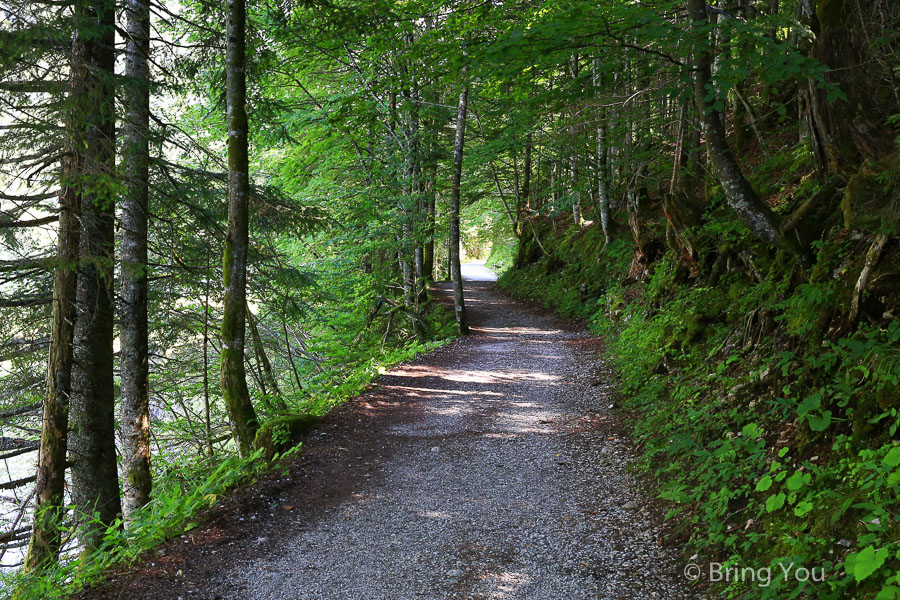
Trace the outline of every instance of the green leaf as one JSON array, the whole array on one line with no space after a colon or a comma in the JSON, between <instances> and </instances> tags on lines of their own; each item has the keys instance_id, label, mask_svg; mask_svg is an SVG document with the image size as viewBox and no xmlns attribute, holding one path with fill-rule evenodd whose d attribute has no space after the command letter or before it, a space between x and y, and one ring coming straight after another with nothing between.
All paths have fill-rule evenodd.
<instances>
[{"instance_id":1,"label":"green leaf","mask_svg":"<svg viewBox=\"0 0 900 600\"><path fill-rule=\"evenodd\" d=\"M795 516L800 517L804 516L813 510L814 506L811 502L805 501L800 501L794 509Z\"/></svg>"},{"instance_id":2,"label":"green leaf","mask_svg":"<svg viewBox=\"0 0 900 600\"><path fill-rule=\"evenodd\" d=\"M771 488L773 481L769 475L764 475L758 482L756 486L755 490L759 492L764 492Z\"/></svg>"},{"instance_id":3,"label":"green leaf","mask_svg":"<svg viewBox=\"0 0 900 600\"><path fill-rule=\"evenodd\" d=\"M883 459L883 464L893 468L900 465L900 446L896 446L889 451L887 455Z\"/></svg>"},{"instance_id":4,"label":"green leaf","mask_svg":"<svg viewBox=\"0 0 900 600\"><path fill-rule=\"evenodd\" d=\"M808 422L811 430L813 431L820 432L826 430L831 423L832 417L831 411L825 409L820 416L808 416Z\"/></svg>"},{"instance_id":5,"label":"green leaf","mask_svg":"<svg viewBox=\"0 0 900 600\"><path fill-rule=\"evenodd\" d=\"M800 417L805 417L812 411L818 409L821 405L821 397L817 392L804 399L799 405L797 410Z\"/></svg>"},{"instance_id":6,"label":"green leaf","mask_svg":"<svg viewBox=\"0 0 900 600\"><path fill-rule=\"evenodd\" d=\"M760 436L759 428L756 423L751 423L746 425L742 429L742 437L746 439L754 439Z\"/></svg>"},{"instance_id":7,"label":"green leaf","mask_svg":"<svg viewBox=\"0 0 900 600\"><path fill-rule=\"evenodd\" d=\"M796 491L800 489L810 481L811 477L808 473L805 473L798 471L785 481L786 488L791 491Z\"/></svg>"},{"instance_id":8,"label":"green leaf","mask_svg":"<svg viewBox=\"0 0 900 600\"><path fill-rule=\"evenodd\" d=\"M861 552L848 555L844 562L845 570L848 574L853 576L857 582L863 581L877 571L884 563L888 557L888 553L887 549L883 548L876 551L874 546L867 546Z\"/></svg>"},{"instance_id":9,"label":"green leaf","mask_svg":"<svg viewBox=\"0 0 900 600\"><path fill-rule=\"evenodd\" d=\"M787 496L783 493L779 493L769 497L766 501L766 512L773 512L783 507Z\"/></svg>"}]
</instances>

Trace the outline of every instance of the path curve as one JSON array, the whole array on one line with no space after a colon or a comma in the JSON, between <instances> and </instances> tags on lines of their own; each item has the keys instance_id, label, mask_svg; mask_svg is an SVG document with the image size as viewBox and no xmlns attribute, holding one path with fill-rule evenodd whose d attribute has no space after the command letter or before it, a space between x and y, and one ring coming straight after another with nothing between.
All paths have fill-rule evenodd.
<instances>
[{"instance_id":1,"label":"path curve","mask_svg":"<svg viewBox=\"0 0 900 600\"><path fill-rule=\"evenodd\" d=\"M559 320L507 298L491 282L471 281L465 285L473 335L387 373L367 392L332 412L305 442L302 456L286 475L276 474L245 491L224 514L201 530L171 542L139 576L123 577L109 597L298 600L527 599L538 600L688 598L675 555L662 547L649 510L625 468L630 452L618 419L610 413L610 377L599 357L599 341ZM445 283L436 292L447 300L451 291Z\"/></svg>"}]
</instances>

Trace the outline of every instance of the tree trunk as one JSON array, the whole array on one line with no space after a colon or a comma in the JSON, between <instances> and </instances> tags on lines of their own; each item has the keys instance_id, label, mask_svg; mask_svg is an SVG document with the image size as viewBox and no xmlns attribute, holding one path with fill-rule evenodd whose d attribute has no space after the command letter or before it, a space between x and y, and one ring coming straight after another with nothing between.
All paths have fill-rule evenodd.
<instances>
[{"instance_id":1,"label":"tree trunk","mask_svg":"<svg viewBox=\"0 0 900 600\"><path fill-rule=\"evenodd\" d=\"M247 306L247 311L246 315L251 334L254 349L257 359L257 363L260 367L262 372L262 380L267 382L272 392L272 407L276 410L287 411L288 409L278 385L270 362L264 348L261 336L260 336L256 319Z\"/></svg>"},{"instance_id":2,"label":"tree trunk","mask_svg":"<svg viewBox=\"0 0 900 600\"><path fill-rule=\"evenodd\" d=\"M127 6L126 74L129 79L123 92L127 111L124 129L123 169L126 191L123 200L121 223L122 232L121 261L120 372L121 392L123 507L126 518L149 502L152 483L150 459L150 437L147 300L148 290L147 240L148 220L149 134L149 35L150 13L148 0L129 0Z\"/></svg>"},{"instance_id":3,"label":"tree trunk","mask_svg":"<svg viewBox=\"0 0 900 600\"><path fill-rule=\"evenodd\" d=\"M708 94L713 90L711 80L711 57L708 34L705 29L708 19L705 0L688 0L687 4L694 31L699 37L694 54L695 86L695 100L705 132L710 158L719 176L728 202L740 220L758 239L777 247L787 247L799 254L799 249L779 233L776 216L760 199L742 173L727 144L726 133L720 114L707 100Z\"/></svg>"},{"instance_id":4,"label":"tree trunk","mask_svg":"<svg viewBox=\"0 0 900 600\"><path fill-rule=\"evenodd\" d=\"M73 340L79 240L79 194L76 190L76 158L73 150L63 162L58 229L57 265L55 269L47 382L47 394L43 404L42 429L36 482L33 532L25 562L25 571L39 570L57 561L61 542L60 526L64 509L64 498L68 423L73 357ZM68 138L75 148L81 133L70 128ZM72 67L73 79L83 75L83 68L73 63Z\"/></svg>"},{"instance_id":5,"label":"tree trunk","mask_svg":"<svg viewBox=\"0 0 900 600\"><path fill-rule=\"evenodd\" d=\"M114 210L116 187L112 182L115 176L114 3L110 0L100 0L87 5L83 15L87 26L79 35L85 34L86 62L89 66L87 90L87 112L78 118L86 118L86 136L79 173L82 185L80 255L77 291L77 313L74 334L74 359L69 444L72 479L72 499L84 522L79 537L86 551L99 547L105 530L121 513L115 442L115 415L113 334L114 318Z\"/></svg>"},{"instance_id":6,"label":"tree trunk","mask_svg":"<svg viewBox=\"0 0 900 600\"><path fill-rule=\"evenodd\" d=\"M454 301L456 320L460 334L467 335L469 330L464 299L463 285L460 260L460 207L461 179L466 121L468 104L468 86L464 83L465 87L460 94L457 116L451 189L450 226L449 243L451 275L454 292ZM464 66L461 76L465 79L467 70Z\"/></svg>"},{"instance_id":7,"label":"tree trunk","mask_svg":"<svg viewBox=\"0 0 900 600\"><path fill-rule=\"evenodd\" d=\"M531 209L531 183L532 161L532 134L528 133L525 144L524 153L523 175L522 179L521 198L521 205L524 209L527 215ZM522 219L518 218L516 223L521 223ZM517 231L517 235L521 233Z\"/></svg>"},{"instance_id":8,"label":"tree trunk","mask_svg":"<svg viewBox=\"0 0 900 600\"><path fill-rule=\"evenodd\" d=\"M891 103L882 101L889 95L880 89L881 81L865 71L874 69L877 62L870 57L860 38L865 39L865 34L854 30L861 26L858 11L867 4L849 0L820 0L815 5L817 23L813 26L817 30L813 50L814 57L830 69L825 75L826 82L838 85L847 98L829 101L826 90L819 88L816 82L810 81L809 101L815 126L821 135L826 163L826 172L836 173L846 180L856 171L863 160L877 159L893 148L895 137L890 128L884 125L884 120L891 112ZM893 74L886 68L882 78L887 81Z\"/></svg>"},{"instance_id":9,"label":"tree trunk","mask_svg":"<svg viewBox=\"0 0 900 600\"><path fill-rule=\"evenodd\" d=\"M582 215L579 182L578 155L579 148L578 139L578 129L573 125L569 130L572 140L572 148L569 157L571 180L572 208L574 224L580 226L582 219ZM579 73L578 55L576 54L573 58L571 65L570 64L572 80L577 81ZM569 117L574 121L575 117L574 111Z\"/></svg>"},{"instance_id":10,"label":"tree trunk","mask_svg":"<svg viewBox=\"0 0 900 600\"><path fill-rule=\"evenodd\" d=\"M424 253L424 245L417 241L414 251L414 265L416 284L416 310L417 312L427 303L427 299L428 280L426 276Z\"/></svg>"},{"instance_id":11,"label":"tree trunk","mask_svg":"<svg viewBox=\"0 0 900 600\"><path fill-rule=\"evenodd\" d=\"M426 225L426 239L424 248L423 263L423 271L428 282L433 281L434 275L434 240L436 228L436 168L429 168L428 173L428 177L425 183Z\"/></svg>"},{"instance_id":12,"label":"tree trunk","mask_svg":"<svg viewBox=\"0 0 900 600\"><path fill-rule=\"evenodd\" d=\"M607 185L608 168L607 161L606 133L602 114L598 114L598 125L596 131L596 159L598 203L599 213L602 231L604 236L605 244L609 244L611 239L609 229L609 199ZM599 58L594 58L593 63L593 82L595 95L599 96L602 86L602 81L600 70Z\"/></svg>"},{"instance_id":13,"label":"tree trunk","mask_svg":"<svg viewBox=\"0 0 900 600\"><path fill-rule=\"evenodd\" d=\"M226 45L226 89L229 177L228 226L223 264L225 290L223 304L222 347L221 354L220 381L233 435L241 456L246 457L252 452L255 435L260 426L248 392L244 362L246 323L246 284L249 238L249 181L248 126L246 111L245 36L245 0L227 0Z\"/></svg>"}]
</instances>

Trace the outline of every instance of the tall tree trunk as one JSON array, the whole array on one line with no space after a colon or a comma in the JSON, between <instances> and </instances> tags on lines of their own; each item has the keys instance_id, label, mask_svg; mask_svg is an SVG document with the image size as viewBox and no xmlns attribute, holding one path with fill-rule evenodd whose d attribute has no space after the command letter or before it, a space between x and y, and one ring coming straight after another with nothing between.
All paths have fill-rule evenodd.
<instances>
[{"instance_id":1,"label":"tall tree trunk","mask_svg":"<svg viewBox=\"0 0 900 600\"><path fill-rule=\"evenodd\" d=\"M147 302L148 287L147 240L148 218L149 145L149 35L150 13L148 0L129 0L127 6L126 74L129 79L124 91L127 113L124 125L123 173L125 177L126 193L123 199L121 222L122 233L121 256L122 265L120 335L121 344L120 367L121 392L123 505L126 518L149 502L152 483L150 459L150 435Z\"/></svg>"},{"instance_id":2,"label":"tall tree trunk","mask_svg":"<svg viewBox=\"0 0 900 600\"><path fill-rule=\"evenodd\" d=\"M415 74L410 74L411 81L410 88L402 93L405 99L406 149L405 153L408 196L407 226L404 232L404 243L412 246L412 260L409 266L411 279L410 294L407 300L407 308L417 315L422 305L427 302L427 287L424 270L424 250L422 236L422 225L426 212L424 204L424 187L421 180L422 174L420 143L420 135L419 98ZM423 340L427 337L419 319L411 316L411 324L417 338ZM407 47L413 43L413 34L409 31L406 35ZM405 61L402 66L402 72L409 73Z\"/></svg>"},{"instance_id":3,"label":"tall tree trunk","mask_svg":"<svg viewBox=\"0 0 900 600\"><path fill-rule=\"evenodd\" d=\"M578 170L577 156L573 153L570 157L570 167L573 202L573 217L575 225L579 226L582 220L581 213L581 209L580 194L578 180L579 175Z\"/></svg>"},{"instance_id":4,"label":"tall tree trunk","mask_svg":"<svg viewBox=\"0 0 900 600\"><path fill-rule=\"evenodd\" d=\"M64 511L64 498L69 406L73 360L73 343L79 238L79 194L77 187L77 167L74 148L81 147L76 143L81 134L70 124L67 137L72 146L68 155L63 161L58 229L57 265L55 269L46 396L44 400L41 437L36 481L33 532L25 562L25 571L39 570L54 563L58 558L61 541L61 522ZM72 95L80 94L78 78L84 76L84 69L76 63L71 66L75 86ZM74 52L73 56L77 59L81 52Z\"/></svg>"},{"instance_id":5,"label":"tall tree trunk","mask_svg":"<svg viewBox=\"0 0 900 600\"><path fill-rule=\"evenodd\" d=\"M742 173L727 144L726 133L720 114L706 99L711 89L711 55L707 30L708 17L705 0L688 0L687 4L694 31L698 38L698 44L694 52L695 90L695 100L706 135L710 158L719 176L728 202L740 220L758 239L777 247L787 247L799 254L799 247L780 234L776 216L760 199Z\"/></svg>"},{"instance_id":6,"label":"tall tree trunk","mask_svg":"<svg viewBox=\"0 0 900 600\"><path fill-rule=\"evenodd\" d=\"M84 522L79 537L86 551L98 547L102 541L104 531L121 513L115 442L115 402L113 372L114 278L114 218L115 186L111 183L115 177L114 8L113 0L99 0L75 7L82 14L75 18L84 23L86 58L89 69L87 90L88 112L80 117L86 119L86 137L79 173L82 186L80 256L77 290L77 314L74 333L74 359L69 444L73 488L72 499Z\"/></svg>"},{"instance_id":7,"label":"tall tree trunk","mask_svg":"<svg viewBox=\"0 0 900 600\"><path fill-rule=\"evenodd\" d=\"M416 309L417 313L427 301L427 281L424 257L424 245L417 241L414 251L414 266L416 281Z\"/></svg>"},{"instance_id":8,"label":"tall tree trunk","mask_svg":"<svg viewBox=\"0 0 900 600\"><path fill-rule=\"evenodd\" d=\"M433 281L434 275L434 240L436 228L436 167L432 167L428 169L428 174L425 184L426 224L426 239L424 248L423 263L423 272L428 282Z\"/></svg>"},{"instance_id":9,"label":"tall tree trunk","mask_svg":"<svg viewBox=\"0 0 900 600\"><path fill-rule=\"evenodd\" d=\"M468 102L468 85L464 83L465 87L460 94L459 99L454 147L454 154L451 187L450 227L449 242L451 279L453 283L455 312L459 333L467 336L469 329L465 305L460 260L460 206L461 180L464 144ZM461 76L465 79L467 70L464 66Z\"/></svg>"},{"instance_id":10,"label":"tall tree trunk","mask_svg":"<svg viewBox=\"0 0 900 600\"><path fill-rule=\"evenodd\" d=\"M530 213L532 201L531 196L532 153L532 134L529 132L526 137L524 152L524 158L522 183L521 192L521 208L523 208L526 214ZM516 222L517 224L523 222L520 214ZM514 232L518 235L522 232Z\"/></svg>"},{"instance_id":11,"label":"tall tree trunk","mask_svg":"<svg viewBox=\"0 0 900 600\"><path fill-rule=\"evenodd\" d=\"M609 244L611 240L609 222L609 208L610 204L607 183L608 170L607 165L607 150L605 142L605 126L601 123L598 127L596 132L597 158L597 171L598 175L597 184L599 212L602 232L604 236L605 244Z\"/></svg>"},{"instance_id":12,"label":"tall tree trunk","mask_svg":"<svg viewBox=\"0 0 900 600\"><path fill-rule=\"evenodd\" d=\"M226 47L226 90L229 176L228 226L224 257L224 292L220 381L233 435L240 454L245 457L251 453L259 423L249 395L244 364L246 325L246 285L249 236L249 189L248 123L246 111L245 36L246 0L227 0Z\"/></svg>"},{"instance_id":13,"label":"tall tree trunk","mask_svg":"<svg viewBox=\"0 0 900 600\"><path fill-rule=\"evenodd\" d=\"M582 217L579 183L578 156L579 147L578 140L578 127L572 126L569 130L572 140L572 148L569 157L571 180L571 186L573 219L576 226L580 226ZM572 58L571 69L571 74L573 82L578 82L579 70L578 56L577 54ZM575 117L574 111L569 117L574 121Z\"/></svg>"}]
</instances>

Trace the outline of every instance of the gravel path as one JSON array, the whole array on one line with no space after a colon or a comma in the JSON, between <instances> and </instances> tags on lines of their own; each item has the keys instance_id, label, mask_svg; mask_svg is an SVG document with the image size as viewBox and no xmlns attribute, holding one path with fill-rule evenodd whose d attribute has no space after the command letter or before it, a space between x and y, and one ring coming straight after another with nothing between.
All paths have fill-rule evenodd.
<instances>
[{"instance_id":1,"label":"gravel path","mask_svg":"<svg viewBox=\"0 0 900 600\"><path fill-rule=\"evenodd\" d=\"M275 600L531 599L536 600L689 598L677 557L659 543L660 533L625 467L630 455L618 418L610 414L610 380L599 357L599 341L552 317L515 302L496 291L492 282L468 282L467 301L474 335L386 374L366 394L336 410L305 443L303 461L288 473L257 485L236 508L196 534L170 543L144 574L119 587L107 597L213 598Z\"/></svg>"}]
</instances>

